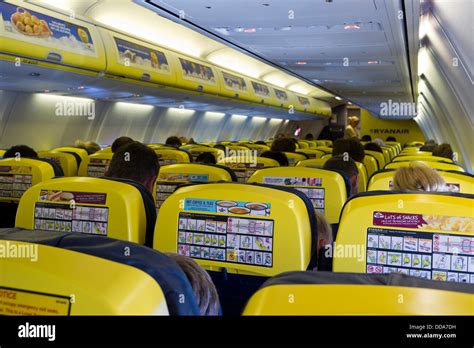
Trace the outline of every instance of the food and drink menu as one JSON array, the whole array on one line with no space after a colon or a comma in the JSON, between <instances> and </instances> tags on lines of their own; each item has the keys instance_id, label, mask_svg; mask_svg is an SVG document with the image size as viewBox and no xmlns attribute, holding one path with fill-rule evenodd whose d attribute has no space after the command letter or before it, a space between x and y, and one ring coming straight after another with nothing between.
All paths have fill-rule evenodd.
<instances>
[{"instance_id":1,"label":"food and drink menu","mask_svg":"<svg viewBox=\"0 0 474 348\"><path fill-rule=\"evenodd\" d=\"M103 177L108 169L111 160L109 159L90 159L89 166L88 164L87 171L87 176L92 177Z\"/></svg>"},{"instance_id":2,"label":"food and drink menu","mask_svg":"<svg viewBox=\"0 0 474 348\"><path fill-rule=\"evenodd\" d=\"M388 273L397 272L409 275L433 280L459 282L474 284L474 237L464 235L400 230L380 228L367 228L366 273Z\"/></svg>"},{"instance_id":3,"label":"food and drink menu","mask_svg":"<svg viewBox=\"0 0 474 348\"><path fill-rule=\"evenodd\" d=\"M19 166L15 167L9 166L0 166L0 198L20 198L26 190L32 186L32 180L31 167L25 166Z\"/></svg>"},{"instance_id":4,"label":"food and drink menu","mask_svg":"<svg viewBox=\"0 0 474 348\"><path fill-rule=\"evenodd\" d=\"M227 166L233 170L237 177L239 183L246 183L250 177L254 174L256 170L263 168L264 168L264 165L260 163L228 163Z\"/></svg>"},{"instance_id":5,"label":"food and drink menu","mask_svg":"<svg viewBox=\"0 0 474 348\"><path fill-rule=\"evenodd\" d=\"M187 213L180 213L178 227L178 253L194 258L220 261L268 267L273 267L273 241L274 221L255 218Z\"/></svg>"},{"instance_id":6,"label":"food and drink menu","mask_svg":"<svg viewBox=\"0 0 474 348\"><path fill-rule=\"evenodd\" d=\"M264 177L263 182L266 184L284 186L288 186L294 188L303 193L309 198L312 203L315 210L316 211L324 215L325 205L325 189L321 187L322 185L322 178L318 178L310 177L307 178L303 177L288 177L272 176Z\"/></svg>"}]
</instances>

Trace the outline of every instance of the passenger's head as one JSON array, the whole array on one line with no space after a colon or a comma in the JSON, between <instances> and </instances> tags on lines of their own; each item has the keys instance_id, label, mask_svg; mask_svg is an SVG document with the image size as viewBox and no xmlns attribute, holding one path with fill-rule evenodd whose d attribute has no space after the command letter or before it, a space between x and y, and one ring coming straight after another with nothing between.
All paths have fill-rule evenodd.
<instances>
[{"instance_id":1,"label":"passenger's head","mask_svg":"<svg viewBox=\"0 0 474 348\"><path fill-rule=\"evenodd\" d=\"M380 147L385 146L385 145L384 141L380 138L376 138L372 141L376 144L380 146Z\"/></svg>"},{"instance_id":2,"label":"passenger's head","mask_svg":"<svg viewBox=\"0 0 474 348\"><path fill-rule=\"evenodd\" d=\"M88 154L90 155L102 149L100 147L97 143L90 141L85 142L80 140L76 140L75 145L77 148L81 148L87 151Z\"/></svg>"},{"instance_id":3,"label":"passenger's head","mask_svg":"<svg viewBox=\"0 0 474 348\"><path fill-rule=\"evenodd\" d=\"M307 135L306 133L305 140L313 140L314 138L313 134L309 133Z\"/></svg>"},{"instance_id":4,"label":"passenger's head","mask_svg":"<svg viewBox=\"0 0 474 348\"><path fill-rule=\"evenodd\" d=\"M179 139L181 142L181 144L186 144L188 143L188 139L184 136L180 136L182 137L179 137Z\"/></svg>"},{"instance_id":5,"label":"passenger's head","mask_svg":"<svg viewBox=\"0 0 474 348\"><path fill-rule=\"evenodd\" d=\"M369 135L364 135L363 137L362 135L361 141L365 141L370 142L372 139L373 138Z\"/></svg>"},{"instance_id":6,"label":"passenger's head","mask_svg":"<svg viewBox=\"0 0 474 348\"><path fill-rule=\"evenodd\" d=\"M438 174L436 170L429 167L419 162L412 162L406 167L401 167L396 170L393 180L393 190L407 191L438 192L446 191L446 185L444 179Z\"/></svg>"},{"instance_id":7,"label":"passenger's head","mask_svg":"<svg viewBox=\"0 0 474 348\"><path fill-rule=\"evenodd\" d=\"M105 175L109 177L129 179L142 183L151 192L153 192L153 187L160 168L158 158L154 151L147 146L139 142L134 141L123 146L113 155L108 169Z\"/></svg>"},{"instance_id":8,"label":"passenger's head","mask_svg":"<svg viewBox=\"0 0 474 348\"><path fill-rule=\"evenodd\" d=\"M425 144L419 148L419 151L430 152L432 152L437 146L437 144Z\"/></svg>"},{"instance_id":9,"label":"passenger's head","mask_svg":"<svg viewBox=\"0 0 474 348\"><path fill-rule=\"evenodd\" d=\"M352 194L358 193L358 184L359 172L356 164L354 160L348 156L341 154L342 155L337 155L330 158L326 161L323 167L324 169L328 169L337 170L342 172L346 174L350 181Z\"/></svg>"},{"instance_id":10,"label":"passenger's head","mask_svg":"<svg viewBox=\"0 0 474 348\"><path fill-rule=\"evenodd\" d=\"M119 148L127 144L134 142L135 141L131 138L126 136L122 136L116 139L115 139L111 146L111 150L113 153L117 152Z\"/></svg>"},{"instance_id":11,"label":"passenger's head","mask_svg":"<svg viewBox=\"0 0 474 348\"><path fill-rule=\"evenodd\" d=\"M453 151L450 145L446 143L444 143L442 144L437 146L433 149L432 154L434 156L442 157L450 159L453 159Z\"/></svg>"},{"instance_id":12,"label":"passenger's head","mask_svg":"<svg viewBox=\"0 0 474 348\"><path fill-rule=\"evenodd\" d=\"M267 144L263 141L257 141L255 142L254 143L254 144L261 145L265 145Z\"/></svg>"},{"instance_id":13,"label":"passenger's head","mask_svg":"<svg viewBox=\"0 0 474 348\"><path fill-rule=\"evenodd\" d=\"M388 136L386 139L387 142L396 142L396 138L392 136Z\"/></svg>"},{"instance_id":14,"label":"passenger's head","mask_svg":"<svg viewBox=\"0 0 474 348\"><path fill-rule=\"evenodd\" d=\"M165 145L171 146L177 148L178 148L183 145L182 144L181 139L176 136L171 136L166 139Z\"/></svg>"},{"instance_id":15,"label":"passenger's head","mask_svg":"<svg viewBox=\"0 0 474 348\"><path fill-rule=\"evenodd\" d=\"M279 164L281 166L289 166L289 162L287 157L284 153L277 151L265 151L259 156L261 157L268 158L276 160Z\"/></svg>"},{"instance_id":16,"label":"passenger's head","mask_svg":"<svg viewBox=\"0 0 474 348\"><path fill-rule=\"evenodd\" d=\"M358 125L360 121L359 117L355 116L351 116L349 117L348 118L348 124L349 124L353 127L357 127L357 125Z\"/></svg>"},{"instance_id":17,"label":"passenger's head","mask_svg":"<svg viewBox=\"0 0 474 348\"><path fill-rule=\"evenodd\" d=\"M332 152L334 156L341 155L346 153L355 161L362 162L364 158L365 154L364 149L360 142L355 139L337 139L333 144L333 152Z\"/></svg>"},{"instance_id":18,"label":"passenger's head","mask_svg":"<svg viewBox=\"0 0 474 348\"><path fill-rule=\"evenodd\" d=\"M271 146L271 151L291 152L295 152L296 150L296 143L290 138L279 138L274 140Z\"/></svg>"},{"instance_id":19,"label":"passenger's head","mask_svg":"<svg viewBox=\"0 0 474 348\"><path fill-rule=\"evenodd\" d=\"M24 158L37 159L38 155L36 151L30 147L26 145L15 145L10 148L4 153L3 158Z\"/></svg>"},{"instance_id":20,"label":"passenger's head","mask_svg":"<svg viewBox=\"0 0 474 348\"><path fill-rule=\"evenodd\" d=\"M208 152L203 152L196 157L195 161L196 163L209 164L216 164L216 159L215 157L212 153Z\"/></svg>"},{"instance_id":21,"label":"passenger's head","mask_svg":"<svg viewBox=\"0 0 474 348\"><path fill-rule=\"evenodd\" d=\"M373 142L370 142L364 145L364 150L374 151L378 152L383 153L382 148L380 146Z\"/></svg>"},{"instance_id":22,"label":"passenger's head","mask_svg":"<svg viewBox=\"0 0 474 348\"><path fill-rule=\"evenodd\" d=\"M225 152L226 150L226 146L222 144L217 144L212 147L218 149L219 149Z\"/></svg>"},{"instance_id":23,"label":"passenger's head","mask_svg":"<svg viewBox=\"0 0 474 348\"><path fill-rule=\"evenodd\" d=\"M196 144L195 140L192 138L191 137L187 143L188 144Z\"/></svg>"},{"instance_id":24,"label":"passenger's head","mask_svg":"<svg viewBox=\"0 0 474 348\"><path fill-rule=\"evenodd\" d=\"M327 245L331 245L333 242L333 236L331 227L325 218L321 213L317 212L315 212L317 223L318 240L317 245L318 252Z\"/></svg>"},{"instance_id":25,"label":"passenger's head","mask_svg":"<svg viewBox=\"0 0 474 348\"><path fill-rule=\"evenodd\" d=\"M201 315L219 315L219 311L220 305L217 291L213 282L208 273L191 258L179 254L171 253L167 253L167 255L176 261L186 275L192 287L198 306L199 306Z\"/></svg>"},{"instance_id":26,"label":"passenger's head","mask_svg":"<svg viewBox=\"0 0 474 348\"><path fill-rule=\"evenodd\" d=\"M432 144L437 145L436 141L434 139L430 139L426 141L424 141L426 142L423 144L428 145Z\"/></svg>"}]
</instances>

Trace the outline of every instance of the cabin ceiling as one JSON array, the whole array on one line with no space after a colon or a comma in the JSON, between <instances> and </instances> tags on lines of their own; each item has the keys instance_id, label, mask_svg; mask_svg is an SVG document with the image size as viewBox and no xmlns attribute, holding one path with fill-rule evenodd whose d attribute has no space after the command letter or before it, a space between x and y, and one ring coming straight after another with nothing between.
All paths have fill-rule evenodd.
<instances>
[{"instance_id":1,"label":"cabin ceiling","mask_svg":"<svg viewBox=\"0 0 474 348\"><path fill-rule=\"evenodd\" d=\"M190 27L196 26L207 32L210 37L215 36L252 53L313 83L344 97L376 114L380 113L380 104L389 100L400 102L414 102L413 98L417 93L413 88L417 82L418 24L419 0L294 0L289 1L271 0L150 0L144 2L160 14ZM399 11L405 11L402 17Z\"/></svg>"}]
</instances>

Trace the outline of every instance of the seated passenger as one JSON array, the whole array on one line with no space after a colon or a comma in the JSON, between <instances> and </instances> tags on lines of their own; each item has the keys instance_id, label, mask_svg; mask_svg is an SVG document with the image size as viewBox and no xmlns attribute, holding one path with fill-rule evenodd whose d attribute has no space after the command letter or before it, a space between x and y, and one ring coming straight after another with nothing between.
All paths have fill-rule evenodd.
<instances>
[{"instance_id":1,"label":"seated passenger","mask_svg":"<svg viewBox=\"0 0 474 348\"><path fill-rule=\"evenodd\" d=\"M364 135L363 137L362 135L361 141L369 142L373 140L372 139L370 135Z\"/></svg>"},{"instance_id":2,"label":"seated passenger","mask_svg":"<svg viewBox=\"0 0 474 348\"><path fill-rule=\"evenodd\" d=\"M429 152L433 152L433 151L437 146L437 144L436 143L432 144L431 143L429 144L425 144L419 148L419 151Z\"/></svg>"},{"instance_id":3,"label":"seated passenger","mask_svg":"<svg viewBox=\"0 0 474 348\"><path fill-rule=\"evenodd\" d=\"M192 258L174 253L165 253L170 257L179 265L186 275L193 289L200 312L201 315L219 315L220 307L218 294L215 286L211 278L207 272L195 262Z\"/></svg>"},{"instance_id":4,"label":"seated passenger","mask_svg":"<svg viewBox=\"0 0 474 348\"><path fill-rule=\"evenodd\" d=\"M446 143L444 143L442 144L437 146L433 149L432 154L434 156L442 157L447 158L452 160L453 158L453 151L450 145Z\"/></svg>"},{"instance_id":5,"label":"seated passenger","mask_svg":"<svg viewBox=\"0 0 474 348\"><path fill-rule=\"evenodd\" d=\"M280 165L281 166L289 166L289 162L287 157L284 153L277 151L265 151L259 156L261 157L273 159L277 161Z\"/></svg>"},{"instance_id":6,"label":"seated passenger","mask_svg":"<svg viewBox=\"0 0 474 348\"><path fill-rule=\"evenodd\" d=\"M195 140L192 138L191 137L187 143L188 144L196 144Z\"/></svg>"},{"instance_id":7,"label":"seated passenger","mask_svg":"<svg viewBox=\"0 0 474 348\"><path fill-rule=\"evenodd\" d=\"M183 145L182 144L181 139L176 136L171 136L166 139L165 145L171 146L177 148L178 148Z\"/></svg>"},{"instance_id":8,"label":"seated passenger","mask_svg":"<svg viewBox=\"0 0 474 348\"><path fill-rule=\"evenodd\" d=\"M308 133L307 135L306 133L305 140L314 140L314 137L312 133Z\"/></svg>"},{"instance_id":9,"label":"seated passenger","mask_svg":"<svg viewBox=\"0 0 474 348\"><path fill-rule=\"evenodd\" d=\"M215 157L212 153L208 152L203 152L196 157L195 162L195 163L210 164L216 164L216 160Z\"/></svg>"},{"instance_id":10,"label":"seated passenger","mask_svg":"<svg viewBox=\"0 0 474 348\"><path fill-rule=\"evenodd\" d=\"M334 241L331 227L323 215L319 212L315 212L317 224L317 228L318 238L317 246L318 266L312 270L317 270L328 271L332 270L332 266L330 261L329 261L332 255L326 255L325 251L329 249L332 250L332 246Z\"/></svg>"},{"instance_id":11,"label":"seated passenger","mask_svg":"<svg viewBox=\"0 0 474 348\"><path fill-rule=\"evenodd\" d=\"M437 145L436 141L432 139L430 139L424 142L426 143L423 144L427 145L431 145L432 144Z\"/></svg>"},{"instance_id":12,"label":"seated passenger","mask_svg":"<svg viewBox=\"0 0 474 348\"><path fill-rule=\"evenodd\" d=\"M380 138L377 138L373 140L374 143L380 146L380 147L385 146L385 145L384 141Z\"/></svg>"},{"instance_id":13,"label":"seated passenger","mask_svg":"<svg viewBox=\"0 0 474 348\"><path fill-rule=\"evenodd\" d=\"M76 140L75 145L75 147L80 148L81 148L87 151L88 155L90 155L102 149L100 147L97 143L90 141L85 142L81 140Z\"/></svg>"},{"instance_id":14,"label":"seated passenger","mask_svg":"<svg viewBox=\"0 0 474 348\"><path fill-rule=\"evenodd\" d=\"M395 137L391 136L388 136L386 139L387 142L395 142L397 141Z\"/></svg>"},{"instance_id":15,"label":"seated passenger","mask_svg":"<svg viewBox=\"0 0 474 348\"><path fill-rule=\"evenodd\" d=\"M115 139L111 146L111 150L113 153L117 152L119 148L127 144L134 142L135 141L131 138L126 136L122 136L116 139Z\"/></svg>"},{"instance_id":16,"label":"seated passenger","mask_svg":"<svg viewBox=\"0 0 474 348\"><path fill-rule=\"evenodd\" d=\"M380 146L373 142L370 142L364 145L364 150L374 151L378 152L383 153L382 148Z\"/></svg>"},{"instance_id":17,"label":"seated passenger","mask_svg":"<svg viewBox=\"0 0 474 348\"><path fill-rule=\"evenodd\" d=\"M438 192L446 191L446 185L444 179L438 174L436 170L418 162L412 162L406 167L401 167L396 170L393 180L393 190L407 191Z\"/></svg>"},{"instance_id":18,"label":"seated passenger","mask_svg":"<svg viewBox=\"0 0 474 348\"><path fill-rule=\"evenodd\" d=\"M219 149L225 152L226 152L227 149L225 145L221 144L217 144L212 147L218 149Z\"/></svg>"},{"instance_id":19,"label":"seated passenger","mask_svg":"<svg viewBox=\"0 0 474 348\"><path fill-rule=\"evenodd\" d=\"M358 169L354 160L348 156L343 154L335 156L328 159L324 164L323 169L331 169L340 171L346 174L349 179L351 186L351 191L352 195L358 194L358 181L359 173Z\"/></svg>"},{"instance_id":20,"label":"seated passenger","mask_svg":"<svg viewBox=\"0 0 474 348\"><path fill-rule=\"evenodd\" d=\"M257 141L255 142L254 143L254 144L261 145L265 145L267 144L263 141Z\"/></svg>"},{"instance_id":21,"label":"seated passenger","mask_svg":"<svg viewBox=\"0 0 474 348\"><path fill-rule=\"evenodd\" d=\"M179 137L180 142L181 140L182 145L188 144L188 139L184 136L180 136L182 137Z\"/></svg>"},{"instance_id":22,"label":"seated passenger","mask_svg":"<svg viewBox=\"0 0 474 348\"><path fill-rule=\"evenodd\" d=\"M110 164L105 176L115 178L131 179L142 184L152 193L154 184L160 168L158 158L153 150L147 146L139 142L134 141L119 148L118 152L115 152L110 162Z\"/></svg>"},{"instance_id":23,"label":"seated passenger","mask_svg":"<svg viewBox=\"0 0 474 348\"><path fill-rule=\"evenodd\" d=\"M296 145L294 140L290 138L286 138L282 137L284 138L278 138L274 140L271 146L271 151L290 152L295 152L296 150Z\"/></svg>"},{"instance_id":24,"label":"seated passenger","mask_svg":"<svg viewBox=\"0 0 474 348\"><path fill-rule=\"evenodd\" d=\"M38 155L37 152L30 147L26 145L15 145L10 148L4 153L3 158L16 158L20 159L23 158L38 159Z\"/></svg>"},{"instance_id":25,"label":"seated passenger","mask_svg":"<svg viewBox=\"0 0 474 348\"><path fill-rule=\"evenodd\" d=\"M339 139L334 142L333 147L333 153L332 151L333 156L337 156L346 153L355 161L359 162L363 162L365 155L364 149L358 140L350 138L352 139Z\"/></svg>"}]
</instances>

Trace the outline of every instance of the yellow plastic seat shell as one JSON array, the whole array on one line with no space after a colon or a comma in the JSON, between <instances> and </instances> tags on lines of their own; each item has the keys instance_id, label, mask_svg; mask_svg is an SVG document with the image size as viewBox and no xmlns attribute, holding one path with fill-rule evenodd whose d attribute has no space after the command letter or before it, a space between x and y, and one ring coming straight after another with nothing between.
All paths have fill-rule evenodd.
<instances>
[{"instance_id":1,"label":"yellow plastic seat shell","mask_svg":"<svg viewBox=\"0 0 474 348\"><path fill-rule=\"evenodd\" d=\"M395 169L401 167L408 166L412 163L416 163L419 162L426 165L427 166L435 169L448 170L452 170L456 171L465 172L464 168L458 165L449 163L432 161L400 161L398 162L392 162L387 164L384 169Z\"/></svg>"},{"instance_id":2,"label":"yellow plastic seat shell","mask_svg":"<svg viewBox=\"0 0 474 348\"><path fill-rule=\"evenodd\" d=\"M42 315L39 311L41 307L47 310L43 315L58 315L63 316L74 315L168 315L168 309L163 292L155 280L149 275L135 267L74 251L44 245L5 240L0 240L0 244L5 248L13 248L27 250L33 250L32 256L35 252L38 258L33 262L31 258L2 258L0 262L0 288L4 287L16 293L16 299L10 302L23 305L24 311L23 315ZM10 301L4 299L0 304L0 313L14 315L14 313L4 313L7 307L5 303ZM74 302L70 299L74 294Z\"/></svg>"},{"instance_id":3,"label":"yellow plastic seat shell","mask_svg":"<svg viewBox=\"0 0 474 348\"><path fill-rule=\"evenodd\" d=\"M465 293L424 288L378 285L328 284L276 284L259 289L251 298L242 315L326 315L331 316L354 315L382 315L386 316L407 315L473 315L474 295ZM396 300L403 296L403 303Z\"/></svg>"},{"instance_id":4,"label":"yellow plastic seat shell","mask_svg":"<svg viewBox=\"0 0 474 348\"><path fill-rule=\"evenodd\" d=\"M78 169L77 163L75 158L72 154L58 151L39 151L37 155L41 158L47 158L59 161L61 168L63 169L64 175L69 177L77 175Z\"/></svg>"}]
</instances>

